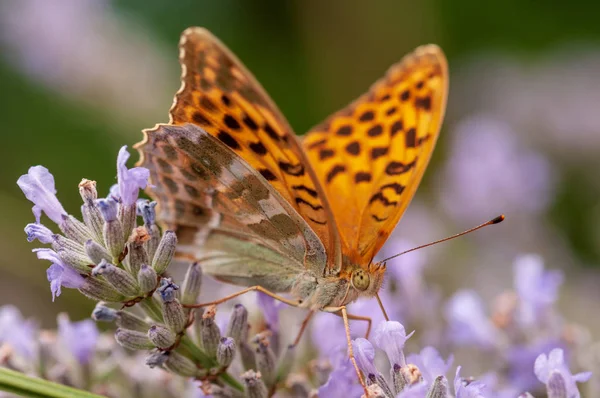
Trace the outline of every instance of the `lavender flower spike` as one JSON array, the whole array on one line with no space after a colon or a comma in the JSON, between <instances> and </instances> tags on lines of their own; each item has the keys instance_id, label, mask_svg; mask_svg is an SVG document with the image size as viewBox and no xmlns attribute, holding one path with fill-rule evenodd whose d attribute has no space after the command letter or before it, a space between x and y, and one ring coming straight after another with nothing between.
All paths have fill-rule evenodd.
<instances>
[{"instance_id":1,"label":"lavender flower spike","mask_svg":"<svg viewBox=\"0 0 600 398\"><path fill-rule=\"evenodd\" d=\"M25 195L27 199L34 203L33 210L37 223L40 222L41 213L43 212L53 221L59 226L63 221L63 216L67 214L56 196L55 184L53 175L44 166L34 166L29 169L27 174L23 175L18 179L17 183Z\"/></svg>"},{"instance_id":2,"label":"lavender flower spike","mask_svg":"<svg viewBox=\"0 0 600 398\"><path fill-rule=\"evenodd\" d=\"M99 336L99 333L94 321L89 319L78 322L71 322L67 314L63 313L58 315L58 333L61 340L80 364L86 364L90 362L93 356Z\"/></svg>"},{"instance_id":3,"label":"lavender flower spike","mask_svg":"<svg viewBox=\"0 0 600 398\"><path fill-rule=\"evenodd\" d=\"M537 358L534 365L534 371L538 379L547 386L549 396L552 396L552 390L556 388L557 383L552 382L561 377L564 381L564 386L566 390L566 396L570 398L579 398L580 394L577 387L576 382L587 382L591 376L592 372L583 372L572 375L566 363L565 363L563 350L556 348L551 351L548 355L544 354L540 354Z\"/></svg>"},{"instance_id":4,"label":"lavender flower spike","mask_svg":"<svg viewBox=\"0 0 600 398\"><path fill-rule=\"evenodd\" d=\"M484 398L489 396L487 389L485 384L479 381L471 381L468 383L464 382L460 375L461 366L458 366L456 372L454 382L455 394L456 398Z\"/></svg>"},{"instance_id":5,"label":"lavender flower spike","mask_svg":"<svg viewBox=\"0 0 600 398\"><path fill-rule=\"evenodd\" d=\"M398 322L394 321L383 321L376 327L374 338L375 344L380 348L385 351L392 367L397 366L405 366L406 364L405 357L403 351L405 343L412 335L414 331L407 336L404 326Z\"/></svg>"},{"instance_id":6,"label":"lavender flower spike","mask_svg":"<svg viewBox=\"0 0 600 398\"><path fill-rule=\"evenodd\" d=\"M84 278L75 270L63 262L56 252L50 249L42 248L33 250L39 259L48 260L52 262L52 264L47 270L47 278L50 283L53 300L61 294L61 287L63 286L69 288L78 288L82 286L84 282Z\"/></svg>"},{"instance_id":7,"label":"lavender flower spike","mask_svg":"<svg viewBox=\"0 0 600 398\"><path fill-rule=\"evenodd\" d=\"M427 384L431 384L439 376L445 376L453 362L453 357L451 354L445 362L439 353L435 348L429 346L424 348L423 348L419 354L412 354L407 357L407 362L416 365L420 371L423 377L423 379Z\"/></svg>"},{"instance_id":8,"label":"lavender flower spike","mask_svg":"<svg viewBox=\"0 0 600 398\"><path fill-rule=\"evenodd\" d=\"M137 201L139 190L146 188L149 177L149 170L142 167L135 167L131 169L127 169L126 163L130 156L125 145L119 151L117 162L117 171L119 192L123 205L128 206L134 205Z\"/></svg>"}]
</instances>

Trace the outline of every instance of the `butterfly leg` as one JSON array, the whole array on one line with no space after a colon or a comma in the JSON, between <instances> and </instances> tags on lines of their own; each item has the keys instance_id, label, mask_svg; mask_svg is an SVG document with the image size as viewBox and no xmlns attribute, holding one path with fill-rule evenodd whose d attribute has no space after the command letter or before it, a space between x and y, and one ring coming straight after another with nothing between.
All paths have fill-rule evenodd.
<instances>
[{"instance_id":1,"label":"butterfly leg","mask_svg":"<svg viewBox=\"0 0 600 398\"><path fill-rule=\"evenodd\" d=\"M345 330L348 348L349 357L353 365L357 375L360 383L365 393L365 396L370 396L368 391L361 372L358 366L354 355L350 333L349 322L349 318L347 313L346 306L339 307L344 323Z\"/></svg>"},{"instance_id":2,"label":"butterfly leg","mask_svg":"<svg viewBox=\"0 0 600 398\"><path fill-rule=\"evenodd\" d=\"M293 346L297 346L309 322L315 312L314 310L310 310L307 315L303 321L301 325L301 327L292 345Z\"/></svg>"},{"instance_id":3,"label":"butterfly leg","mask_svg":"<svg viewBox=\"0 0 600 398\"><path fill-rule=\"evenodd\" d=\"M253 286L224 297L218 300L213 301L199 304L184 305L184 307L189 308L199 308L208 306L221 304L230 300L237 297L252 291L259 291L275 299L291 306L298 307L301 303L297 300L291 300L281 296L266 289L261 286Z\"/></svg>"}]
</instances>

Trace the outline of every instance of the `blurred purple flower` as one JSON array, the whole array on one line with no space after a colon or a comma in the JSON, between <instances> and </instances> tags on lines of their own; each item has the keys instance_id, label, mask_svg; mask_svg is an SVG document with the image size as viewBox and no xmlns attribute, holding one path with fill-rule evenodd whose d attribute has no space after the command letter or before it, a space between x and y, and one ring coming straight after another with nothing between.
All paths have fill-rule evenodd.
<instances>
[{"instance_id":1,"label":"blurred purple flower","mask_svg":"<svg viewBox=\"0 0 600 398\"><path fill-rule=\"evenodd\" d=\"M23 175L18 179L17 183L25 195L27 199L34 203L33 210L37 223L39 224L42 211L53 221L58 225L62 225L63 219L67 214L56 196L55 182L52 174L44 166L34 166L29 169L27 174Z\"/></svg>"},{"instance_id":2,"label":"blurred purple flower","mask_svg":"<svg viewBox=\"0 0 600 398\"><path fill-rule=\"evenodd\" d=\"M24 320L21 314L17 308L11 305L0 307L0 345L6 344L16 351L16 353L28 359L33 359L36 354L37 328L34 322L30 320Z\"/></svg>"},{"instance_id":3,"label":"blurred purple flower","mask_svg":"<svg viewBox=\"0 0 600 398\"><path fill-rule=\"evenodd\" d=\"M407 335L404 326L398 322L392 321L384 321L379 323L375 330L374 337L375 344L387 354L391 366L405 366L406 364L405 357L403 351L405 343L414 333L414 331Z\"/></svg>"},{"instance_id":4,"label":"blurred purple flower","mask_svg":"<svg viewBox=\"0 0 600 398\"><path fill-rule=\"evenodd\" d=\"M131 169L127 168L126 163L130 156L125 145L119 151L117 162L117 173L119 192L123 205L128 206L134 205L136 203L140 189L145 189L148 183L149 175L149 170L142 167L135 167Z\"/></svg>"},{"instance_id":5,"label":"blurred purple flower","mask_svg":"<svg viewBox=\"0 0 600 398\"><path fill-rule=\"evenodd\" d=\"M416 365L419 369L425 382L429 385L439 376L445 376L453 362L453 357L451 354L445 362L437 350L432 347L424 347L419 354L412 354L407 357L407 363Z\"/></svg>"},{"instance_id":6,"label":"blurred purple flower","mask_svg":"<svg viewBox=\"0 0 600 398\"><path fill-rule=\"evenodd\" d=\"M479 114L464 120L459 124L454 134L448 164L442 168L444 174L440 177L443 193L440 197L447 212L457 220L472 222L477 222L489 217L498 209L513 214L538 214L546 209L554 196L553 174L550 164L541 154L529 149L521 142L518 134L506 123L492 116Z\"/></svg>"},{"instance_id":7,"label":"blurred purple flower","mask_svg":"<svg viewBox=\"0 0 600 398\"><path fill-rule=\"evenodd\" d=\"M25 230L27 237L28 242L33 242L36 238L42 243L47 244L52 243L53 239L53 232L49 229L43 225L38 223L31 223L26 225Z\"/></svg>"},{"instance_id":8,"label":"blurred purple flower","mask_svg":"<svg viewBox=\"0 0 600 398\"><path fill-rule=\"evenodd\" d=\"M421 398L426 397L428 391L430 387L429 383L421 382L407 386L398 394L396 398Z\"/></svg>"},{"instance_id":9,"label":"blurred purple flower","mask_svg":"<svg viewBox=\"0 0 600 398\"><path fill-rule=\"evenodd\" d=\"M65 345L80 364L85 364L89 363L93 356L99 336L99 333L94 321L90 319L77 322L71 322L67 314L60 314L57 319L58 323L58 333L61 341Z\"/></svg>"},{"instance_id":10,"label":"blurred purple flower","mask_svg":"<svg viewBox=\"0 0 600 398\"><path fill-rule=\"evenodd\" d=\"M478 344L484 348L490 348L496 346L500 341L500 333L490 320L484 311L483 304L479 296L473 291L464 290L456 293L450 298L445 307L445 315L449 323L449 333L451 340L458 344Z\"/></svg>"},{"instance_id":11,"label":"blurred purple flower","mask_svg":"<svg viewBox=\"0 0 600 398\"><path fill-rule=\"evenodd\" d=\"M538 385L538 380L534 372L534 365L537 357L543 353L547 352L556 347L560 347L565 344L556 339L551 339L528 345L520 345L516 344L509 348L506 354L506 358L509 378L511 386L520 391L525 391L534 389Z\"/></svg>"},{"instance_id":12,"label":"blurred purple flower","mask_svg":"<svg viewBox=\"0 0 600 398\"><path fill-rule=\"evenodd\" d=\"M275 332L279 332L279 312L282 307L282 303L267 295L261 292L258 292L257 297L258 304L263 316L265 321L268 325L271 330Z\"/></svg>"},{"instance_id":13,"label":"blurred purple flower","mask_svg":"<svg viewBox=\"0 0 600 398\"><path fill-rule=\"evenodd\" d=\"M461 366L458 366L456 372L454 382L454 386L456 398L484 398L488 396L487 389L485 384L479 381L468 381L463 380L460 376L460 372Z\"/></svg>"},{"instance_id":14,"label":"blurred purple flower","mask_svg":"<svg viewBox=\"0 0 600 398\"><path fill-rule=\"evenodd\" d=\"M47 278L50 283L53 302L61 293L61 287L63 286L67 288L78 288L82 286L84 282L84 278L75 270L63 262L56 252L50 249L43 248L33 250L39 259L47 260L52 262L52 264L47 270Z\"/></svg>"},{"instance_id":15,"label":"blurred purple flower","mask_svg":"<svg viewBox=\"0 0 600 398\"><path fill-rule=\"evenodd\" d=\"M540 354L537 358L534 365L534 371L538 379L547 386L549 396L555 390L565 389L566 395L555 395L558 396L565 396L569 398L579 398L580 396L576 383L588 381L591 376L592 372L583 372L572 375L565 361L563 349L552 349L548 355L544 354Z\"/></svg>"},{"instance_id":16,"label":"blurred purple flower","mask_svg":"<svg viewBox=\"0 0 600 398\"><path fill-rule=\"evenodd\" d=\"M358 383L356 374L352 364L346 355L345 351L341 351L342 355L337 355L332 360L333 370L328 379L327 382L318 389L318 393L319 397L341 398L358 397L362 395L362 387Z\"/></svg>"},{"instance_id":17,"label":"blurred purple flower","mask_svg":"<svg viewBox=\"0 0 600 398\"><path fill-rule=\"evenodd\" d=\"M554 303L558 296L558 290L563 280L563 274L559 271L544 271L544 265L543 260L540 256L532 254L519 256L515 261L514 266L514 280L515 288L521 301L520 310L521 320L526 324L530 324L536 322L540 311L542 311Z\"/></svg>"},{"instance_id":18,"label":"blurred purple flower","mask_svg":"<svg viewBox=\"0 0 600 398\"><path fill-rule=\"evenodd\" d=\"M330 357L334 353L347 346L345 339L340 339L340 336L345 336L345 331L342 320L340 318L329 313L322 312L318 312L312 321L311 330L311 342L316 346L322 357Z\"/></svg>"}]
</instances>

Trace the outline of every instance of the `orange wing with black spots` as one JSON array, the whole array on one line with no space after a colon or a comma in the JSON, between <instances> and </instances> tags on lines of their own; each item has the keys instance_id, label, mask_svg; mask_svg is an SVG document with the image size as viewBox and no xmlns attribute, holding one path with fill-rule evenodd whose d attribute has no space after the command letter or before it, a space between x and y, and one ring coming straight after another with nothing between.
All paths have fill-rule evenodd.
<instances>
[{"instance_id":1,"label":"orange wing with black spots","mask_svg":"<svg viewBox=\"0 0 600 398\"><path fill-rule=\"evenodd\" d=\"M374 84L367 93L311 130L302 143L325 191L332 208L341 239L343 255L356 264L368 264L387 239L410 202L425 171L436 142L445 111L448 88L447 62L441 49L433 44L418 48L389 69L385 76Z\"/></svg>"},{"instance_id":2,"label":"orange wing with black spots","mask_svg":"<svg viewBox=\"0 0 600 398\"><path fill-rule=\"evenodd\" d=\"M170 111L170 124L181 125L188 123L196 124L226 145L260 173L298 212L319 237L327 251L329 267L338 267L341 261L340 242L330 207L304 152L288 123L261 86L236 57L216 38L203 28L189 28L182 35L180 43L180 62L182 66L182 86L175 97L174 104Z\"/></svg>"}]
</instances>

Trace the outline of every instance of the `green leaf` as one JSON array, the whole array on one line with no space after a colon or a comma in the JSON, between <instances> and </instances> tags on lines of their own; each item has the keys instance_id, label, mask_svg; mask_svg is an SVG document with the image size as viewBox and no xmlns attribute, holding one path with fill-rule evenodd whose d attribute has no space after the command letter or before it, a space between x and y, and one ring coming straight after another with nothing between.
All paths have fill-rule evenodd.
<instances>
[{"instance_id":1,"label":"green leaf","mask_svg":"<svg viewBox=\"0 0 600 398\"><path fill-rule=\"evenodd\" d=\"M101 398L102 396L56 383L26 375L22 373L0 367L0 390L10 392L14 394L26 397L45 398Z\"/></svg>"}]
</instances>

